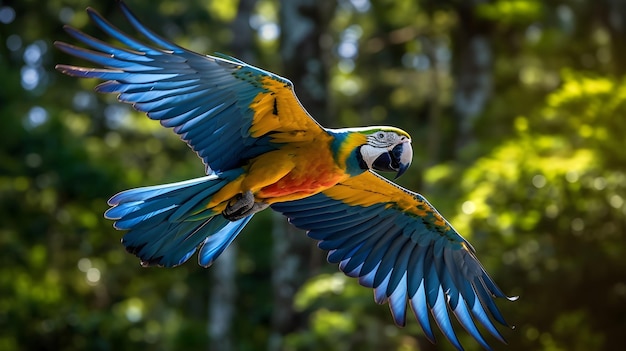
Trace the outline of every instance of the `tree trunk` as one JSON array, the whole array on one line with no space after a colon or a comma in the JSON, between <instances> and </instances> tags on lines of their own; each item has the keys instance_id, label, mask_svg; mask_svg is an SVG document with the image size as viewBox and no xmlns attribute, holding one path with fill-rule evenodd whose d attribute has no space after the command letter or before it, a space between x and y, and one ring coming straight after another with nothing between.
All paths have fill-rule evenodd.
<instances>
[{"instance_id":1,"label":"tree trunk","mask_svg":"<svg viewBox=\"0 0 626 351\"><path fill-rule=\"evenodd\" d=\"M610 43L611 51L612 63L614 66L616 75L624 75L626 72L626 45L622 44L626 41L626 3L621 0L606 0L600 1L595 5L600 5L600 14L601 20L607 28L611 37Z\"/></svg>"},{"instance_id":2,"label":"tree trunk","mask_svg":"<svg viewBox=\"0 0 626 351\"><path fill-rule=\"evenodd\" d=\"M236 349L233 337L233 320L236 313L236 299L237 289L236 285L237 265L237 248L236 243L232 243L220 256L211 269L211 294L209 300L209 320L208 331L210 339L209 349L224 351L232 351ZM253 46L253 32L249 25L249 20L257 0L240 0L237 15L231 26L235 40L230 44L233 55L241 59L251 61L253 54L249 51Z\"/></svg>"},{"instance_id":3,"label":"tree trunk","mask_svg":"<svg viewBox=\"0 0 626 351\"><path fill-rule=\"evenodd\" d=\"M492 66L493 56L491 44L488 37L488 23L476 17L475 10L476 6L486 1L482 0L472 0L456 7L459 20L453 43L453 72L455 84L454 95L454 110L457 122L457 150L462 149L474 140L473 126L477 117L482 113L491 94L493 77Z\"/></svg>"},{"instance_id":4,"label":"tree trunk","mask_svg":"<svg viewBox=\"0 0 626 351\"><path fill-rule=\"evenodd\" d=\"M334 10L335 2L331 0L282 0L280 9L281 37L280 53L284 64L282 74L290 79L296 87L299 99L311 114L322 124L328 123L327 112L327 76L328 54L320 45L321 40L325 35L328 23Z\"/></svg>"},{"instance_id":5,"label":"tree trunk","mask_svg":"<svg viewBox=\"0 0 626 351\"><path fill-rule=\"evenodd\" d=\"M425 164L428 167L433 166L442 160L442 135L443 129L442 124L441 101L441 85L439 80L440 72L438 59L436 53L437 43L430 39L425 38L421 41L424 47L424 53L428 58L431 63L431 68L429 72L429 85L428 108L428 121L429 129L427 143L426 145L427 149Z\"/></svg>"},{"instance_id":6,"label":"tree trunk","mask_svg":"<svg viewBox=\"0 0 626 351\"><path fill-rule=\"evenodd\" d=\"M320 47L320 39L324 34L327 22L334 7L334 2L327 0L320 1L312 0L281 0L280 5L281 39L280 52L284 68L279 72L294 83L299 98L308 111L322 123L327 112L327 77L326 62L323 51ZM299 327L299 317L293 307L294 295L310 274L311 252L317 252L310 249L315 244L301 231L288 224L282 215L275 213L273 223L273 269L272 273L273 299L272 333L268 345L268 350L273 351L282 350L283 336Z\"/></svg>"},{"instance_id":7,"label":"tree trunk","mask_svg":"<svg viewBox=\"0 0 626 351\"><path fill-rule=\"evenodd\" d=\"M235 281L236 275L237 245L231 244L222 254L211 269L212 278L211 281L211 294L209 300L209 319L208 332L210 337L209 350L231 351L235 350L232 335L233 318L236 310L235 302L237 290Z\"/></svg>"}]
</instances>

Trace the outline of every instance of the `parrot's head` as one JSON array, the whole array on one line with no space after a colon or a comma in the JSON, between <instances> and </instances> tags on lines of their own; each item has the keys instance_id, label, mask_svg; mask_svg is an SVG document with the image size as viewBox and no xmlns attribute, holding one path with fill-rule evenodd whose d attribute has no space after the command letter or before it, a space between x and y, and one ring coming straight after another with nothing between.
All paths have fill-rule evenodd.
<instances>
[{"instance_id":1,"label":"parrot's head","mask_svg":"<svg viewBox=\"0 0 626 351\"><path fill-rule=\"evenodd\" d=\"M362 168L372 169L380 171L397 172L396 178L400 177L408 168L411 164L413 152L411 145L411 139L408 133L400 129L391 127L374 127L365 131L366 137L366 144L360 146L357 153Z\"/></svg>"}]
</instances>

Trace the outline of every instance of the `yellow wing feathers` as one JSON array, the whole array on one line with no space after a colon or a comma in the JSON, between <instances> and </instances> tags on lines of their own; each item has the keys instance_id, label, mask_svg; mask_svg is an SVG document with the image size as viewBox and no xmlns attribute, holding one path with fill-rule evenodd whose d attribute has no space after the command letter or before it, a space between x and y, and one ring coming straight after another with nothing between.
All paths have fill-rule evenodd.
<instances>
[{"instance_id":1,"label":"yellow wing feathers","mask_svg":"<svg viewBox=\"0 0 626 351\"><path fill-rule=\"evenodd\" d=\"M324 194L336 200L339 200L349 205L366 207L382 203L387 204L387 207L394 207L404 212L412 214L420 217L433 216L434 223L445 230L449 230L449 225L445 219L422 197L418 194L408 191L378 175L370 171L367 171L360 175L348 179L331 188L324 191Z\"/></svg>"},{"instance_id":2,"label":"yellow wing feathers","mask_svg":"<svg viewBox=\"0 0 626 351\"><path fill-rule=\"evenodd\" d=\"M266 91L261 92L255 97L250 105L251 110L254 111L253 120L250 132L253 137L260 137L270 132L277 132L272 135L273 142L281 143L308 140L325 131L308 113L302 106L296 96L291 86L283 82L273 79L269 76L260 78L263 87Z\"/></svg>"}]
</instances>

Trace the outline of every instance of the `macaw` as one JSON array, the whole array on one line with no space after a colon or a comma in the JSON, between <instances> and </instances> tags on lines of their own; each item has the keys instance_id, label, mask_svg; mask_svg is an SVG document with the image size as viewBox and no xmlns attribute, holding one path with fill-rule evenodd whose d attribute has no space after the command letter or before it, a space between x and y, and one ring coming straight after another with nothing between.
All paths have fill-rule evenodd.
<instances>
[{"instance_id":1,"label":"macaw","mask_svg":"<svg viewBox=\"0 0 626 351\"><path fill-rule=\"evenodd\" d=\"M399 326L405 326L407 310L413 311L426 337L434 343L435 339L428 312L448 340L458 349L462 349L451 323L450 311L483 348L491 349L476 326L476 321L498 340L506 342L492 320L508 326L494 301L495 296L512 300L501 291L479 262L473 248L423 196L399 186L372 171L390 171L402 175L413 160L409 133L397 128L382 126L358 128L328 129L317 123L301 105L289 80L231 57L203 55L185 49L159 36L141 24L121 0L120 9L132 26L150 42L144 43L119 30L91 8L86 9L89 17L101 30L128 47L121 47L97 39L68 26L64 27L69 35L93 49L85 49L61 42L54 43L63 52L92 62L105 68L89 68L57 64L58 71L71 76L104 80L95 90L102 93L117 93L120 101L127 103L173 131L195 151L206 167L206 176L176 183L126 190L110 198L105 217L114 221L114 228L127 231L121 240L127 250L139 258L142 265L172 267L182 264L197 252L199 265L208 266L224 251L256 213L268 207L285 215L293 225L306 231L347 276L357 278L361 285L374 289L375 301L380 304L388 302L394 322Z\"/></svg>"}]
</instances>

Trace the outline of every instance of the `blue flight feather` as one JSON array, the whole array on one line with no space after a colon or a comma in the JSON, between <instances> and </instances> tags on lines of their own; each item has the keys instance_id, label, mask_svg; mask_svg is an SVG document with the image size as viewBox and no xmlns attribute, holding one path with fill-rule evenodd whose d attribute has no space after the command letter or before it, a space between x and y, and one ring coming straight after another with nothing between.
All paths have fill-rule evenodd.
<instances>
[{"instance_id":1,"label":"blue flight feather","mask_svg":"<svg viewBox=\"0 0 626 351\"><path fill-rule=\"evenodd\" d=\"M472 319L472 316L463 300L461 299L457 302L459 302L453 310L455 316L461 325L465 328L468 333L478 341L481 346L487 350L492 350L486 341L477 328Z\"/></svg>"},{"instance_id":2,"label":"blue flight feather","mask_svg":"<svg viewBox=\"0 0 626 351\"><path fill-rule=\"evenodd\" d=\"M210 266L214 261L232 242L253 216L248 216L236 221L230 222L222 217L214 217L222 220L226 223L222 228L214 234L206 238L199 251L198 256L199 264L204 267Z\"/></svg>"},{"instance_id":3,"label":"blue flight feather","mask_svg":"<svg viewBox=\"0 0 626 351\"><path fill-rule=\"evenodd\" d=\"M414 295L409 295L410 299L409 302L410 306L416 317L427 339L433 343L437 342L433 333L428 314L429 309L427 305L425 293L425 282L422 280L419 285Z\"/></svg>"},{"instance_id":4,"label":"blue flight feather","mask_svg":"<svg viewBox=\"0 0 626 351\"><path fill-rule=\"evenodd\" d=\"M395 285L395 289L389 294L389 286L392 286L393 284L388 285L387 294L389 298L389 307L395 324L399 326L405 326L406 322L407 299L406 272L407 271L403 271L400 279ZM392 270L392 277L396 270L395 267L393 272Z\"/></svg>"},{"instance_id":5,"label":"blue flight feather","mask_svg":"<svg viewBox=\"0 0 626 351\"><path fill-rule=\"evenodd\" d=\"M390 277L391 273L392 272L389 272L379 281L377 286L376 282L374 282L374 295L375 301L376 303L381 304L385 303L388 299L387 295L386 294L386 287ZM381 271L379 270L378 269L377 274Z\"/></svg>"},{"instance_id":6,"label":"blue flight feather","mask_svg":"<svg viewBox=\"0 0 626 351\"><path fill-rule=\"evenodd\" d=\"M431 313L435 321L439 328L450 342L459 350L464 350L455 334L447 311L446 298L445 296L437 275L435 266L431 265L427 275L426 284L426 299L431 311Z\"/></svg>"},{"instance_id":7,"label":"blue flight feather","mask_svg":"<svg viewBox=\"0 0 626 351\"><path fill-rule=\"evenodd\" d=\"M172 43L156 34L141 24L126 5L126 4L120 1L120 7L122 11L126 18L135 29L154 43L160 46L173 51L180 51L185 50L179 46Z\"/></svg>"},{"instance_id":8,"label":"blue flight feather","mask_svg":"<svg viewBox=\"0 0 626 351\"><path fill-rule=\"evenodd\" d=\"M94 49L108 54L118 59L125 60L131 62L152 62L153 60L142 53L121 48L115 47L110 44L83 33L76 29L66 25L64 29L68 34L79 41L84 43Z\"/></svg>"},{"instance_id":9,"label":"blue flight feather","mask_svg":"<svg viewBox=\"0 0 626 351\"><path fill-rule=\"evenodd\" d=\"M90 8L87 8L88 15L93 22L102 30L107 34L113 38L118 40L124 44L128 46L134 50L145 53L151 55L158 55L164 53L162 52L150 47L131 37L127 35L114 26L100 15L94 10Z\"/></svg>"},{"instance_id":10,"label":"blue flight feather","mask_svg":"<svg viewBox=\"0 0 626 351\"><path fill-rule=\"evenodd\" d=\"M361 273L362 273L358 278L360 284L364 286L369 288L373 288L374 286L374 279L378 266L381 262L378 262L377 266L373 268L373 269L366 273L363 273L363 269L361 269Z\"/></svg>"},{"instance_id":11,"label":"blue flight feather","mask_svg":"<svg viewBox=\"0 0 626 351\"><path fill-rule=\"evenodd\" d=\"M392 289L396 290L394 289L399 285L401 280L405 280L403 290L408 291L408 286L406 281L406 277L408 269L408 264L411 254L415 246L409 244L407 238L402 236L395 241L397 241L396 245L400 247L398 251L390 250L396 256L395 260L394 269L390 278L390 283L387 291L387 295L390 296L392 293Z\"/></svg>"}]
</instances>

